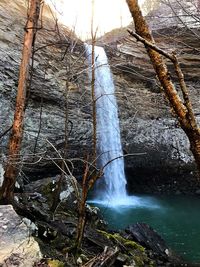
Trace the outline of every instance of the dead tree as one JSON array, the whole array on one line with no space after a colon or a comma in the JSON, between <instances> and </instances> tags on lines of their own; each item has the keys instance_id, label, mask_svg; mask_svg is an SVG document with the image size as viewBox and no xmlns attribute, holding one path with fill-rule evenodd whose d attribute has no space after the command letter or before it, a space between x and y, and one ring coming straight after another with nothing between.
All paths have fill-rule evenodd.
<instances>
[{"instance_id":1,"label":"dead tree","mask_svg":"<svg viewBox=\"0 0 200 267\"><path fill-rule=\"evenodd\" d=\"M97 155L96 153L97 145L97 136L96 132L97 132L96 111L96 107L95 88L95 46L96 42L97 28L94 32L94 0L92 0L92 14L91 23L91 27L92 51L91 60L92 58L92 73L91 82L92 100L92 109L93 127L93 159L96 163L96 159Z\"/></svg>"},{"instance_id":2,"label":"dead tree","mask_svg":"<svg viewBox=\"0 0 200 267\"><path fill-rule=\"evenodd\" d=\"M138 40L143 42L152 64L160 83L171 106L179 122L181 127L189 139L191 152L192 152L196 162L199 173L200 173L200 130L197 124L196 119L194 114L186 85L184 80L184 76L182 72L175 54L171 55L169 59L173 62L180 86L182 92L184 103L180 98L176 89L171 79L170 74L164 61L162 55L166 56L160 50L155 48L155 42L153 37L143 16L141 11L137 0L126 0L134 21L136 34L138 36Z\"/></svg>"},{"instance_id":3,"label":"dead tree","mask_svg":"<svg viewBox=\"0 0 200 267\"><path fill-rule=\"evenodd\" d=\"M27 88L29 73L30 65L30 61L32 54L32 48L34 41L36 31L40 13L41 0L31 0L29 9L28 14L27 22L25 27L24 42L23 46L22 57L19 74L19 78L17 94L15 110L13 125L12 130L9 141L9 148L7 164L5 170L4 179L0 194L0 201L7 204L13 202L14 191L14 187L18 173L17 162L19 162L21 146L23 134L24 114L26 99Z\"/></svg>"}]
</instances>

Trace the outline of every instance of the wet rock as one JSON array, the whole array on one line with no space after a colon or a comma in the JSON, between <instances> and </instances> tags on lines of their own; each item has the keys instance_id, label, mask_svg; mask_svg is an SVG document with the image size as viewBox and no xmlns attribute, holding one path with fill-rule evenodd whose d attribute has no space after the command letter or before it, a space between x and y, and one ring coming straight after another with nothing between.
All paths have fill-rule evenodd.
<instances>
[{"instance_id":1,"label":"wet rock","mask_svg":"<svg viewBox=\"0 0 200 267\"><path fill-rule=\"evenodd\" d=\"M158 234L155 230L154 230L148 225L144 223L138 223L131 226L130 226L125 230L128 236L126 237L129 237L134 240L138 242L147 248L150 249L159 255L163 255L167 257L170 255L170 251L165 242Z\"/></svg>"},{"instance_id":2,"label":"wet rock","mask_svg":"<svg viewBox=\"0 0 200 267\"><path fill-rule=\"evenodd\" d=\"M124 236L129 239L137 242L143 246L144 246L147 252L148 257L150 257L156 266L163 266L161 267L170 266L178 267L181 266L187 266L187 264L176 254L167 246L165 242L159 234L153 229L148 225L144 223L136 223L136 224L129 226L126 230L125 228L125 232Z\"/></svg>"},{"instance_id":3,"label":"wet rock","mask_svg":"<svg viewBox=\"0 0 200 267\"><path fill-rule=\"evenodd\" d=\"M0 266L5 267L9 266L10 267L32 267L36 261L38 261L42 257L40 249L37 242L30 235L29 229L27 227L16 213L11 205L0 206Z\"/></svg>"},{"instance_id":4,"label":"wet rock","mask_svg":"<svg viewBox=\"0 0 200 267\"><path fill-rule=\"evenodd\" d=\"M198 191L197 189L195 193L198 195L200 195L200 189L198 189Z\"/></svg>"}]
</instances>

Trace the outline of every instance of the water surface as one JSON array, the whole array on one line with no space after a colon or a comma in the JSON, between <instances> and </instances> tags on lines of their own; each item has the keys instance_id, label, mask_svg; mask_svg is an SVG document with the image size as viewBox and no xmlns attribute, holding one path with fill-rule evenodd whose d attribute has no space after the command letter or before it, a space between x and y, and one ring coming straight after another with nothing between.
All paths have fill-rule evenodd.
<instances>
[{"instance_id":1,"label":"water surface","mask_svg":"<svg viewBox=\"0 0 200 267\"><path fill-rule=\"evenodd\" d=\"M117 199L116 203L100 202L94 204L99 207L104 218L108 223L109 229L123 229L129 225L139 222L145 222L154 228L165 240L169 246L177 252L185 259L191 262L200 262L200 197L194 196L148 196L138 196L130 197L128 202L117 205Z\"/></svg>"}]
</instances>

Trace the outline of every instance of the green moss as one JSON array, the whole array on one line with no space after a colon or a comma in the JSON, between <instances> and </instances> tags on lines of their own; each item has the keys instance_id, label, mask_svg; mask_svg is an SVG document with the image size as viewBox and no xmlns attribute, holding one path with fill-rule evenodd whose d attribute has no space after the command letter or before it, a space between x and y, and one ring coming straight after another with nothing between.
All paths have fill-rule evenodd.
<instances>
[{"instance_id":1,"label":"green moss","mask_svg":"<svg viewBox=\"0 0 200 267\"><path fill-rule=\"evenodd\" d=\"M64 263L58 260L48 260L48 263L49 267L64 267Z\"/></svg>"},{"instance_id":2,"label":"green moss","mask_svg":"<svg viewBox=\"0 0 200 267\"><path fill-rule=\"evenodd\" d=\"M125 238L121 236L119 235L121 234L115 233L116 234L111 234L105 231L98 230L98 232L102 234L108 238L109 239L117 243L121 244L127 248L128 249L135 249L140 251L142 252L146 251L144 250L146 249L137 243L131 240Z\"/></svg>"},{"instance_id":3,"label":"green moss","mask_svg":"<svg viewBox=\"0 0 200 267\"><path fill-rule=\"evenodd\" d=\"M135 249L138 249L143 252L145 251L145 248L135 242L130 240L126 240L124 244L125 244L125 246Z\"/></svg>"},{"instance_id":4,"label":"green moss","mask_svg":"<svg viewBox=\"0 0 200 267\"><path fill-rule=\"evenodd\" d=\"M131 240L127 239L123 237L119 234L118 233L112 234L105 231L98 230L98 232L107 238L112 241L117 245L122 248L122 254L121 252L122 257L123 255L127 256L126 264L131 265L134 261L135 266L138 267L142 267L146 265L150 267L152 267L154 266L154 262L149 259L145 251L145 248L137 243Z\"/></svg>"},{"instance_id":5,"label":"green moss","mask_svg":"<svg viewBox=\"0 0 200 267\"><path fill-rule=\"evenodd\" d=\"M50 182L49 183L43 186L42 189L42 194L47 197L50 197L48 196L53 194L51 193L55 190L55 186L56 186L54 183Z\"/></svg>"}]
</instances>

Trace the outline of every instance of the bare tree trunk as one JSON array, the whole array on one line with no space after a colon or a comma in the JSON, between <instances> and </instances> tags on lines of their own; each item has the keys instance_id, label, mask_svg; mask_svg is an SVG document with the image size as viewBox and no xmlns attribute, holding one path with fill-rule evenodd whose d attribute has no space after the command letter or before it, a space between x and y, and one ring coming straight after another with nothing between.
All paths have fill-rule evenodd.
<instances>
[{"instance_id":1,"label":"bare tree trunk","mask_svg":"<svg viewBox=\"0 0 200 267\"><path fill-rule=\"evenodd\" d=\"M96 122L96 107L95 90L95 54L94 50L95 44L95 40L92 39L92 78L91 82L92 92L92 109L93 125L93 157L94 163L95 165L97 155L96 154Z\"/></svg>"},{"instance_id":2,"label":"bare tree trunk","mask_svg":"<svg viewBox=\"0 0 200 267\"><path fill-rule=\"evenodd\" d=\"M32 46L34 39L34 35L37 29L37 24L39 17L41 0L31 0L30 5L27 22L25 29L24 42L22 54L22 59L20 67L18 88L16 102L13 126L12 131L9 142L9 150L8 159L5 171L3 185L0 194L0 201L7 204L13 202L14 187L18 173L17 163L19 162L20 158L20 152L23 133L24 112L26 99L27 84L29 73L29 65L32 53Z\"/></svg>"},{"instance_id":3,"label":"bare tree trunk","mask_svg":"<svg viewBox=\"0 0 200 267\"><path fill-rule=\"evenodd\" d=\"M88 156L87 159L84 173L83 177L82 188L82 193L80 201L78 204L78 219L77 230L75 247L77 252L80 250L82 243L84 232L85 225L86 221L86 202L88 194L88 189L87 180L89 172L88 161Z\"/></svg>"},{"instance_id":4,"label":"bare tree trunk","mask_svg":"<svg viewBox=\"0 0 200 267\"><path fill-rule=\"evenodd\" d=\"M97 141L97 137L96 133L97 129L96 120L96 106L95 89L95 48L97 29L95 32L94 29L94 0L92 0L92 10L91 27L92 47L92 77L91 81L92 99L92 109L93 127L93 155L94 165L96 164L96 160L97 154L96 156Z\"/></svg>"},{"instance_id":5,"label":"bare tree trunk","mask_svg":"<svg viewBox=\"0 0 200 267\"><path fill-rule=\"evenodd\" d=\"M192 152L196 162L199 173L200 173L200 130L197 124L189 97L186 85L185 84L183 75L178 62L175 56L172 59L182 92L183 96L185 102L183 103L177 92L177 91L171 79L170 74L164 61L159 51L154 44L155 42L146 22L142 14L137 0L126 0L133 18L134 19L136 35L137 35L146 41L138 40L144 43L146 49L161 85L162 86L171 106L173 109L176 116L179 121L180 125L186 134L190 142L190 148Z\"/></svg>"}]
</instances>

